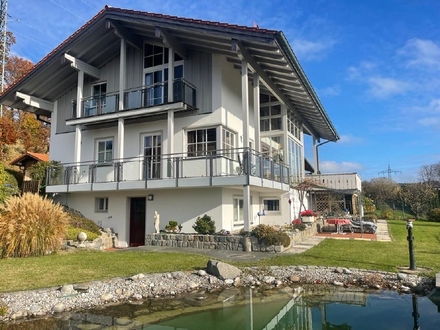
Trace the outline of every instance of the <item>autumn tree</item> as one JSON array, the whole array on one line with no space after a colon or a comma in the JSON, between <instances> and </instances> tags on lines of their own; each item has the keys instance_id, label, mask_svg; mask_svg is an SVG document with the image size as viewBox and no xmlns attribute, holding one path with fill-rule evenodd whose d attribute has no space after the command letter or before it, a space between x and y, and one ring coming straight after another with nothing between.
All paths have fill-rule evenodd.
<instances>
[{"instance_id":1,"label":"autumn tree","mask_svg":"<svg viewBox=\"0 0 440 330\"><path fill-rule=\"evenodd\" d=\"M8 146L16 143L18 135L13 121L11 117L5 116L1 117L0 118L0 161L4 161L7 149Z\"/></svg>"},{"instance_id":2,"label":"autumn tree","mask_svg":"<svg viewBox=\"0 0 440 330\"><path fill-rule=\"evenodd\" d=\"M364 195L372 199L378 208L385 206L386 202L392 202L397 198L397 194L399 190L399 186L396 182L391 179L385 178L375 178L369 181L362 181L362 190Z\"/></svg>"},{"instance_id":3,"label":"autumn tree","mask_svg":"<svg viewBox=\"0 0 440 330\"><path fill-rule=\"evenodd\" d=\"M49 128L47 124L37 119L35 115L21 110L2 106L2 120L0 123L1 134L0 149L0 156L3 161L7 158L5 153L8 145L12 145L18 142L22 144L24 151L31 151L45 153L48 149ZM15 38L10 32L7 39L6 48L5 81L6 87L14 83L32 69L33 63L16 55L10 54L10 48L15 42Z\"/></svg>"},{"instance_id":4,"label":"autumn tree","mask_svg":"<svg viewBox=\"0 0 440 330\"><path fill-rule=\"evenodd\" d=\"M412 211L415 215L416 219L425 214L429 209L432 202L436 197L436 192L428 183L422 182L416 183L410 183L402 184L398 195L405 204L409 206Z\"/></svg>"}]
</instances>

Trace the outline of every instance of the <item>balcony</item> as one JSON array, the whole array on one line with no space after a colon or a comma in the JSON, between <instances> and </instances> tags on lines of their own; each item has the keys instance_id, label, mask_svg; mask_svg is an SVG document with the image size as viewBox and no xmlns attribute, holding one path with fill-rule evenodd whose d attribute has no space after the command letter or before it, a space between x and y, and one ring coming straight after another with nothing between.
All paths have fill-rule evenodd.
<instances>
[{"instance_id":1,"label":"balcony","mask_svg":"<svg viewBox=\"0 0 440 330\"><path fill-rule=\"evenodd\" d=\"M167 81L145 86L129 89L124 91L123 110L119 108L119 92L109 93L83 98L80 107L80 115L77 116L78 107L75 100L72 104L72 118L66 121L66 125L71 125L93 123L100 120L113 120L117 113L117 118L124 117L130 117L130 110L150 109L141 113L137 112L131 115L140 115L156 114L168 108L163 106L173 104L175 110L179 110L196 109L196 87L183 79L177 79L173 81L173 102L169 101L168 94L168 83Z\"/></svg>"},{"instance_id":2,"label":"balcony","mask_svg":"<svg viewBox=\"0 0 440 330\"><path fill-rule=\"evenodd\" d=\"M250 149L229 149L227 150L215 150L208 153L188 154L188 153L164 155L150 155L143 157L116 159L106 163L92 162L84 162L73 164L58 164L48 168L47 179L47 193L63 192L105 190L112 190L156 188L227 186L239 186L248 185L272 189L289 191L289 168L285 164L277 162L273 159Z\"/></svg>"}]
</instances>

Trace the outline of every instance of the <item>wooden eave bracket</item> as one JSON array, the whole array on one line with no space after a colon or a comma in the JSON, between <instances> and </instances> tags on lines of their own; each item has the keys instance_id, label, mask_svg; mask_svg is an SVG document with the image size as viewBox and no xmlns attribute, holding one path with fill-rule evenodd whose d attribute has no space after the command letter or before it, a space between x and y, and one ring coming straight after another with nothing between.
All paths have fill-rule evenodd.
<instances>
[{"instance_id":1,"label":"wooden eave bracket","mask_svg":"<svg viewBox=\"0 0 440 330\"><path fill-rule=\"evenodd\" d=\"M159 27L155 27L155 36L158 38L162 38L164 44L168 47L172 48L174 52L184 59L187 59L187 50L186 46L181 43L170 33L164 29Z\"/></svg>"},{"instance_id":2,"label":"wooden eave bracket","mask_svg":"<svg viewBox=\"0 0 440 330\"><path fill-rule=\"evenodd\" d=\"M20 92L16 92L16 97L22 99L25 104L35 108L46 110L52 112L53 112L54 108L54 103L50 101L49 101L39 98Z\"/></svg>"},{"instance_id":3,"label":"wooden eave bracket","mask_svg":"<svg viewBox=\"0 0 440 330\"><path fill-rule=\"evenodd\" d=\"M112 20L107 20L106 23L106 28L109 29L113 28L114 30L115 35L116 35L120 38L126 40L128 44L138 49L142 49L143 48L142 41L134 36L129 30L117 22Z\"/></svg>"},{"instance_id":4,"label":"wooden eave bracket","mask_svg":"<svg viewBox=\"0 0 440 330\"><path fill-rule=\"evenodd\" d=\"M71 62L71 67L79 71L82 71L88 75L98 79L100 78L100 69L97 68L66 53L64 55L64 59L65 59Z\"/></svg>"}]
</instances>

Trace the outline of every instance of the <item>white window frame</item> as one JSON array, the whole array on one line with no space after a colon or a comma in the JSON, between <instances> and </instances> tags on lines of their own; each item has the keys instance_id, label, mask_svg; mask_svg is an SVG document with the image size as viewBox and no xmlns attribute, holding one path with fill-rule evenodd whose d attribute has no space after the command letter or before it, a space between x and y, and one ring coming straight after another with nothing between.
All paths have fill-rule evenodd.
<instances>
[{"instance_id":1,"label":"white window frame","mask_svg":"<svg viewBox=\"0 0 440 330\"><path fill-rule=\"evenodd\" d=\"M244 200L243 196L233 196L233 205L232 203L233 209L233 218L232 216L234 226L239 225L243 225L244 223ZM250 197L250 206L252 206L252 197ZM241 214L241 219L239 219ZM241 203L241 208L240 205L240 201ZM250 207L251 211L252 207Z\"/></svg>"},{"instance_id":2,"label":"white window frame","mask_svg":"<svg viewBox=\"0 0 440 330\"><path fill-rule=\"evenodd\" d=\"M109 198L107 197L96 197L95 200L95 212L100 213L104 213L108 212L108 208Z\"/></svg>"},{"instance_id":3,"label":"white window frame","mask_svg":"<svg viewBox=\"0 0 440 330\"><path fill-rule=\"evenodd\" d=\"M187 147L187 151L188 157L195 157L206 156L209 151L212 155L217 149L218 143L218 131L217 127L202 127L204 128L189 129L186 131ZM215 141L207 141L208 134L208 130L215 130ZM204 138L200 141L196 140L198 136L197 131L204 131ZM189 134L195 132L195 141L190 143ZM210 149L209 145L213 145L211 144L215 143L214 149ZM190 151L190 147L194 146L194 150ZM198 146L202 146L201 150L199 150Z\"/></svg>"},{"instance_id":4,"label":"white window frame","mask_svg":"<svg viewBox=\"0 0 440 330\"><path fill-rule=\"evenodd\" d=\"M260 107L260 131L263 132L278 131L282 131L283 129L282 113L281 104L280 102L270 102L272 103L261 104ZM272 120L276 120L280 122L279 128L275 128L275 130L272 126ZM264 108L268 108L268 113L267 115L263 115ZM265 126L264 123L266 120L268 123L268 129L264 129ZM276 113L274 110L275 106L277 109Z\"/></svg>"},{"instance_id":5,"label":"white window frame","mask_svg":"<svg viewBox=\"0 0 440 330\"><path fill-rule=\"evenodd\" d=\"M102 138L96 140L96 150L95 154L96 156L96 160L98 164L108 164L112 163L114 157L113 156L113 148L114 142L113 138ZM107 150L107 143L111 141L111 147L112 145L110 158L109 160L107 155L110 150ZM104 143L104 148L103 152L100 151L99 147L101 143ZM99 155L102 153L104 154L104 157L101 161Z\"/></svg>"},{"instance_id":6,"label":"white window frame","mask_svg":"<svg viewBox=\"0 0 440 330\"><path fill-rule=\"evenodd\" d=\"M236 147L237 138L237 134L234 132L222 126L221 129L222 139L222 143L223 155L228 158L233 159L234 157L234 150Z\"/></svg>"},{"instance_id":7,"label":"white window frame","mask_svg":"<svg viewBox=\"0 0 440 330\"><path fill-rule=\"evenodd\" d=\"M278 198L274 198L266 197L262 199L263 208L264 208L266 214L281 214L281 206L280 199ZM268 206L267 203L269 201L274 202L276 201L278 205L277 204L278 208L277 210L269 210L267 206Z\"/></svg>"}]
</instances>

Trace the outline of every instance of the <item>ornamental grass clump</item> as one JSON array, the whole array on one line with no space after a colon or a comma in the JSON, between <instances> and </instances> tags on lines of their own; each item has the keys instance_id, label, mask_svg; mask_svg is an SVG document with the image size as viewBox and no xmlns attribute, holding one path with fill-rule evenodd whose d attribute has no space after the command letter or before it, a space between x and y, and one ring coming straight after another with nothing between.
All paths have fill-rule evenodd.
<instances>
[{"instance_id":1,"label":"ornamental grass clump","mask_svg":"<svg viewBox=\"0 0 440 330\"><path fill-rule=\"evenodd\" d=\"M11 197L6 200L4 210L0 216L0 258L17 257L41 256L50 252L54 252L60 249L63 238L65 238L68 219L67 215L63 210L62 206L55 204L50 200L42 197L37 194L26 193L19 197Z\"/></svg>"}]
</instances>

